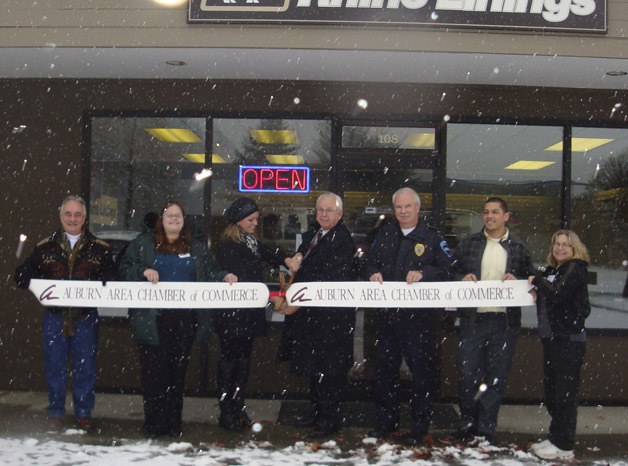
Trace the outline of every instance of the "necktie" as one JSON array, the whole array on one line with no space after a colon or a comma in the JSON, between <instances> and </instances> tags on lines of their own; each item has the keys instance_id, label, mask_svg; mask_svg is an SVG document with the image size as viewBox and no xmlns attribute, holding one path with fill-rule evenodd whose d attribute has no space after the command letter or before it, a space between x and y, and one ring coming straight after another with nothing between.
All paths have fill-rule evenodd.
<instances>
[{"instance_id":1,"label":"necktie","mask_svg":"<svg viewBox=\"0 0 628 466\"><path fill-rule=\"evenodd\" d=\"M310 254L312 252L323 235L323 231L324 230L320 229L317 233L313 238L310 243L308 247L308 250L306 256Z\"/></svg>"}]
</instances>

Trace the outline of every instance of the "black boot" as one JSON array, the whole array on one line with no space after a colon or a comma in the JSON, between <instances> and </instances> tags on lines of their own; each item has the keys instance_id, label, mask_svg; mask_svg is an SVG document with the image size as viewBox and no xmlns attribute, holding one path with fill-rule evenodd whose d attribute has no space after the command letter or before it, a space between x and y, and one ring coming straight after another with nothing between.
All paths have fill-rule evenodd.
<instances>
[{"instance_id":1,"label":"black boot","mask_svg":"<svg viewBox=\"0 0 628 466\"><path fill-rule=\"evenodd\" d=\"M236 361L237 368L235 374L235 389L233 397L234 416L239 418L243 428L250 427L253 423L252 421L246 412L245 407L245 398L248 381L250 363L250 359L246 358L241 358Z\"/></svg>"},{"instance_id":2,"label":"black boot","mask_svg":"<svg viewBox=\"0 0 628 466\"><path fill-rule=\"evenodd\" d=\"M227 361L221 360L218 365L217 380L220 411L219 420L219 424L223 429L239 432L243 431L243 427L239 417L237 414L233 399L235 390L235 376L237 369L237 361Z\"/></svg>"}]
</instances>

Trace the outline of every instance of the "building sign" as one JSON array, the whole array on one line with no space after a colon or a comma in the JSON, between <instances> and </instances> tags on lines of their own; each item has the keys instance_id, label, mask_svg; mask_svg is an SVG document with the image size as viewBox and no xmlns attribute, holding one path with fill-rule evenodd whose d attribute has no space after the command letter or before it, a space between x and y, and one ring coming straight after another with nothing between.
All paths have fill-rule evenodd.
<instances>
[{"instance_id":1,"label":"building sign","mask_svg":"<svg viewBox=\"0 0 628 466\"><path fill-rule=\"evenodd\" d=\"M239 191L244 192L266 192L289 193L293 194L298 193L305 193L309 192L310 186L310 171L309 167L294 166L240 166L239 173Z\"/></svg>"},{"instance_id":2,"label":"building sign","mask_svg":"<svg viewBox=\"0 0 628 466\"><path fill-rule=\"evenodd\" d=\"M573 31L607 33L607 0L190 0L188 22L267 23L335 24L419 25L426 26L545 30L575 32Z\"/></svg>"}]
</instances>

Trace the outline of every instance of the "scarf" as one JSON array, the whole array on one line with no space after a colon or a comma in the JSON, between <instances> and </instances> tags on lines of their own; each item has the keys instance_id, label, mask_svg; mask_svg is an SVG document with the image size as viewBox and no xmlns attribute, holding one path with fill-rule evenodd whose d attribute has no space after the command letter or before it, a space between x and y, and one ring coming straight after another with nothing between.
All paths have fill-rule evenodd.
<instances>
[{"instance_id":1,"label":"scarf","mask_svg":"<svg viewBox=\"0 0 628 466\"><path fill-rule=\"evenodd\" d=\"M240 231L240 238L253 253L256 257L259 257L258 244L258 242L256 238L252 235L245 234L244 232Z\"/></svg>"}]
</instances>

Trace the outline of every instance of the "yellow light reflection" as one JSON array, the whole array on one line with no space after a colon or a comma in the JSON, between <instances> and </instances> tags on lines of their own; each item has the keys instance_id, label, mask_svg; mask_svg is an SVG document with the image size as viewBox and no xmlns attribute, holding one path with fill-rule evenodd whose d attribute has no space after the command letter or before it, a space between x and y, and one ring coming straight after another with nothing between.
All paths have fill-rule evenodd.
<instances>
[{"instance_id":1,"label":"yellow light reflection","mask_svg":"<svg viewBox=\"0 0 628 466\"><path fill-rule=\"evenodd\" d=\"M583 152L597 148L601 146L610 142L614 141L616 139L596 138L572 138L572 152ZM563 152L563 145L562 141L561 141L545 149L545 150L550 151L554 151Z\"/></svg>"},{"instance_id":2,"label":"yellow light reflection","mask_svg":"<svg viewBox=\"0 0 628 466\"><path fill-rule=\"evenodd\" d=\"M433 148L435 145L435 134L431 133L418 133L414 134L410 134L405 137L404 142L402 147L423 148Z\"/></svg>"},{"instance_id":3,"label":"yellow light reflection","mask_svg":"<svg viewBox=\"0 0 628 466\"><path fill-rule=\"evenodd\" d=\"M304 160L303 156L299 155L279 154L271 154L266 156L267 160L272 164L285 165L300 165L304 164Z\"/></svg>"},{"instance_id":4,"label":"yellow light reflection","mask_svg":"<svg viewBox=\"0 0 628 466\"><path fill-rule=\"evenodd\" d=\"M250 130L251 137L259 144L298 144L298 137L296 131L292 130Z\"/></svg>"},{"instance_id":5,"label":"yellow light reflection","mask_svg":"<svg viewBox=\"0 0 628 466\"><path fill-rule=\"evenodd\" d=\"M163 142L180 143L193 143L202 142L202 140L191 130L183 128L145 128L146 133L147 131L152 136Z\"/></svg>"},{"instance_id":6,"label":"yellow light reflection","mask_svg":"<svg viewBox=\"0 0 628 466\"><path fill-rule=\"evenodd\" d=\"M514 163L504 168L506 169L515 170L539 170L548 166L555 164L557 162L547 161L528 161L522 160Z\"/></svg>"}]
</instances>

